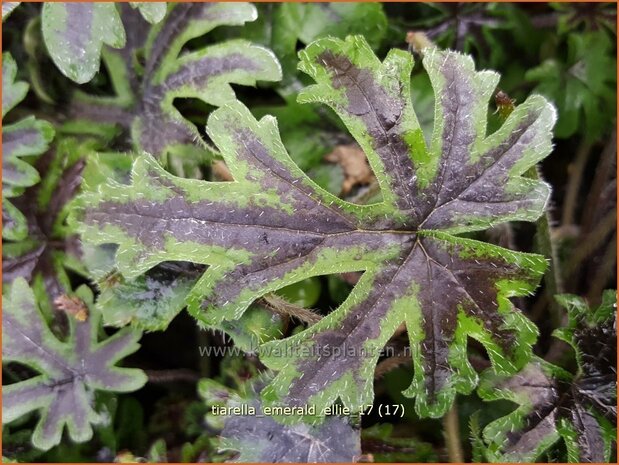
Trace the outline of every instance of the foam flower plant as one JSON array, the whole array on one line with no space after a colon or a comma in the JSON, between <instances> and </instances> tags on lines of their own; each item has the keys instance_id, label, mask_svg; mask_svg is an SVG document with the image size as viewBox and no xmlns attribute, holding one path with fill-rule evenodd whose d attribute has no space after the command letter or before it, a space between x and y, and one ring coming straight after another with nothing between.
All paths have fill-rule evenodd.
<instances>
[{"instance_id":1,"label":"foam flower plant","mask_svg":"<svg viewBox=\"0 0 619 465\"><path fill-rule=\"evenodd\" d=\"M22 240L28 235L27 221L23 213L8 199L21 195L27 187L34 185L40 181L40 175L34 167L27 160L40 155L46 151L54 135L54 130L52 125L46 121L38 120L31 116L11 124L5 125L2 132L2 192L3 200L2 204L3 226L2 234L4 239L13 240ZM4 53L2 64L2 114L3 120L7 113L24 99L28 90L28 84L22 81L16 81L17 71L17 66L10 53Z\"/></svg>"},{"instance_id":2,"label":"foam flower plant","mask_svg":"<svg viewBox=\"0 0 619 465\"><path fill-rule=\"evenodd\" d=\"M70 317L70 334L66 340L60 340L49 328L38 306L33 292L23 278L18 278L12 283L8 297L3 299L2 325L3 333L3 362L19 362L38 372L34 377L2 387L2 423L9 423L32 411L40 411L41 415L33 432L32 441L35 447L46 450L59 443L65 425L73 441L82 442L90 440L93 433L92 426L107 422L106 413L95 411L95 390L119 392L129 392L141 388L147 380L142 370L117 367L117 362L138 349L139 333L128 327L99 342L100 319L98 313L85 310L85 322ZM85 285L76 291L76 296L86 308L92 305L93 294Z\"/></svg>"},{"instance_id":3,"label":"foam flower plant","mask_svg":"<svg viewBox=\"0 0 619 465\"><path fill-rule=\"evenodd\" d=\"M107 48L103 49L103 59L109 71L115 95L107 97L95 96L80 92L76 93L71 114L78 122L117 127L132 133L133 146L160 158L170 151L195 149L201 138L197 128L182 116L174 105L174 98L196 98L216 107L235 98L230 84L254 85L259 80L270 81L281 79L281 69L274 55L269 50L242 40L232 40L203 47L189 53L181 53L187 42L205 34L219 26L239 26L256 19L257 13L254 5L243 3L179 3L172 6L166 17L154 26L145 21L138 11L126 4L120 4L120 20L128 32L126 44L121 49Z\"/></svg>"},{"instance_id":4,"label":"foam flower plant","mask_svg":"<svg viewBox=\"0 0 619 465\"><path fill-rule=\"evenodd\" d=\"M512 462L517 461L534 461L561 438L566 444L569 462L606 462L610 460L611 445L616 439L617 405L616 382L616 290L604 291L602 303L593 311L581 297L570 295L560 295L556 298L568 311L569 320L566 327L555 331L555 336L573 346L578 370L572 374L555 365L536 358L514 377L498 376L490 372L484 374L479 390L481 397L488 400L506 399L518 403L519 407L512 413L489 424L484 430L484 437L488 444L487 454L490 461Z\"/></svg>"},{"instance_id":5,"label":"foam flower plant","mask_svg":"<svg viewBox=\"0 0 619 465\"><path fill-rule=\"evenodd\" d=\"M410 90L411 54L393 49L382 64L362 37L355 36L342 40L328 38L315 41L300 53L300 68L317 82L299 94L301 103L324 102L335 111L364 150L381 187L382 202L360 206L339 199L317 186L293 163L282 144L275 119L267 115L258 122L241 102L229 103L211 113L206 130L223 155L235 182L211 182L179 178L167 173L151 156L141 156L134 164L131 185L110 182L86 193L74 215L86 243L116 245L116 267L126 278L135 279L162 261L177 260L209 265L186 298L187 309L201 322L209 326L240 318L256 298L307 277L363 270L363 275L346 300L322 320L288 339L266 343L260 349L261 362L278 373L262 393L265 405L316 406L318 412L338 399L357 413L373 400L373 372L382 348L402 322L407 324L415 375L405 394L416 397L416 409L421 416L443 416L457 392L468 393L477 385L477 375L467 359L467 337L472 337L485 345L496 373L516 373L530 358L537 330L508 299L532 293L546 268L543 256L516 252L457 235L511 220L533 221L543 212L550 193L547 184L521 175L550 152L555 110L542 96L532 96L516 108L498 131L486 135L487 105L500 76L491 71L476 71L472 58L454 52L428 49L423 60L436 96L434 131L427 144L412 106Z\"/></svg>"}]
</instances>

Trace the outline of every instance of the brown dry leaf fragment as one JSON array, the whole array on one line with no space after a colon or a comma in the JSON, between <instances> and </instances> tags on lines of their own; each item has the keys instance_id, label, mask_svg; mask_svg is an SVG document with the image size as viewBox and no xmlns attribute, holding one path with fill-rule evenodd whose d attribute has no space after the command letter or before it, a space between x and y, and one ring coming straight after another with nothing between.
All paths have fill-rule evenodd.
<instances>
[{"instance_id":1,"label":"brown dry leaf fragment","mask_svg":"<svg viewBox=\"0 0 619 465\"><path fill-rule=\"evenodd\" d=\"M73 316L77 321L83 322L87 320L88 316L88 309L85 303L80 299L74 296L69 296L65 294L59 296L54 300L54 304L58 310L64 311L68 314Z\"/></svg>"},{"instance_id":2,"label":"brown dry leaf fragment","mask_svg":"<svg viewBox=\"0 0 619 465\"><path fill-rule=\"evenodd\" d=\"M422 55L424 49L430 47L434 47L435 45L431 40L424 32L418 31L409 31L406 36L405 41L409 46L409 50L411 50Z\"/></svg>"},{"instance_id":3,"label":"brown dry leaf fragment","mask_svg":"<svg viewBox=\"0 0 619 465\"><path fill-rule=\"evenodd\" d=\"M343 169L345 178L342 187L341 193L345 195L349 193L354 186L370 184L374 178L374 176L369 165L365 154L358 145L351 144L337 146L333 151L325 156L325 160L331 163L338 163Z\"/></svg>"},{"instance_id":4,"label":"brown dry leaf fragment","mask_svg":"<svg viewBox=\"0 0 619 465\"><path fill-rule=\"evenodd\" d=\"M211 168L212 170L214 180L223 181L235 181L229 170L227 166L223 161L219 160L215 160L212 164Z\"/></svg>"}]
</instances>

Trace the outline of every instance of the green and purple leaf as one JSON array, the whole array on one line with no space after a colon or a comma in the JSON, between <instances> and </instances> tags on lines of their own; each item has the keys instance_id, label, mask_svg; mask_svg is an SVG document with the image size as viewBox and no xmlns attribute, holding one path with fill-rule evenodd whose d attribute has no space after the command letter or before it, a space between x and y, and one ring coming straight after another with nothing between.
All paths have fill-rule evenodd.
<instances>
[{"instance_id":1,"label":"green and purple leaf","mask_svg":"<svg viewBox=\"0 0 619 465\"><path fill-rule=\"evenodd\" d=\"M330 416L322 424L313 426L302 423L294 425L282 425L269 416L262 413L260 401L254 400L251 404L256 410L256 415L231 415L227 417L221 435L220 449L237 451L238 455L234 461L241 463L261 462L266 463L326 463L354 462L361 454L359 431L351 426L348 419L344 417ZM231 400L228 407L234 407L235 403Z\"/></svg>"},{"instance_id":2,"label":"green and purple leaf","mask_svg":"<svg viewBox=\"0 0 619 465\"><path fill-rule=\"evenodd\" d=\"M100 328L98 313L90 311L86 321L80 322L70 318L71 331L66 341L61 341L52 333L39 309L33 293L24 278L18 278L12 284L8 298L3 298L2 326L3 330L3 362L16 362L26 365L39 373L35 377L2 387L2 423L9 423L30 412L39 411L41 415L31 439L35 447L46 450L60 442L65 424L70 437L77 442L89 441L93 433L92 426L106 421L106 416L94 410L94 393L98 390L118 392L129 392L141 388L147 380L142 370L116 367L119 361L139 348L138 341L141 334L127 328L102 341L97 340ZM93 296L89 289L84 286L77 290L76 295L86 305L91 306Z\"/></svg>"},{"instance_id":3,"label":"green and purple leaf","mask_svg":"<svg viewBox=\"0 0 619 465\"><path fill-rule=\"evenodd\" d=\"M229 84L255 85L257 81L274 81L281 78L281 69L273 54L264 48L242 40L234 40L212 45L180 55L184 44L193 38L201 36L222 25L240 25L256 19L256 10L252 5L244 3L180 3L173 6L163 21L152 27L129 5L120 5L122 19L128 34L126 46L120 50L106 49L103 55L111 76L116 95L112 97L97 97L79 93L72 111L75 119L111 125L119 124L127 131L131 131L134 147L159 158L170 152L188 147L206 150L197 128L183 117L173 104L175 98L197 98L210 105L219 106L234 99L234 91ZM145 61L141 76L136 71L136 53L143 48Z\"/></svg>"},{"instance_id":4,"label":"green and purple leaf","mask_svg":"<svg viewBox=\"0 0 619 465\"><path fill-rule=\"evenodd\" d=\"M260 350L261 362L280 373L262 393L266 403L293 405L315 404L319 411L339 399L357 413L373 399L373 373L382 349L402 321L407 324L415 371L413 383L405 394L415 397L418 414L439 417L449 408L456 392L470 393L478 379L466 356L468 336L484 344L497 373L514 373L528 362L538 331L508 300L534 291L547 265L544 257L509 250L453 235L512 220L533 220L543 212L549 193L548 185L520 175L551 151L551 130L555 117L553 107L542 98L534 95L517 108L496 133L486 136L487 103L499 77L492 72L475 72L471 58L452 52L431 50L423 61L437 95L435 126L431 147L427 147L410 100L409 78L413 60L408 52L393 50L382 64L361 37L350 37L344 41L332 39L317 40L301 53L301 68L318 82L300 95L302 102L320 101L332 106L364 150L380 184L383 201L364 206L348 203L321 189L291 160L281 141L275 119L267 115L258 122L240 102L228 103L211 114L206 130L221 152L236 182L209 182L178 178L165 171L151 156L139 157L134 166L131 184L109 183L83 195L83 208L76 212L84 242L116 245L116 269L127 279L135 279L163 261L187 261L209 266L186 299L189 311L200 321L211 326L240 318L256 298L312 276L357 271L365 272L345 302L318 323L288 339L264 344Z\"/></svg>"},{"instance_id":5,"label":"green and purple leaf","mask_svg":"<svg viewBox=\"0 0 619 465\"><path fill-rule=\"evenodd\" d=\"M73 199L81 183L84 164L83 158L92 148L89 142L80 143L74 139L68 138L55 142L54 147L37 160L36 167L44 178L40 183L28 189L15 201L15 205L24 211L28 226L28 236L22 241L3 244L2 278L4 283L10 283L18 277L23 277L37 290L42 289L49 303L45 306L42 298L38 301L42 308L49 309L55 298L72 290L66 268L84 273L83 267L79 261L81 253L78 237L65 226L64 221L68 212L68 205Z\"/></svg>"},{"instance_id":6,"label":"green and purple leaf","mask_svg":"<svg viewBox=\"0 0 619 465\"><path fill-rule=\"evenodd\" d=\"M355 462L361 453L359 428L352 425L350 418L342 416L331 416L319 425L298 424L294 425L283 425L264 413L258 392L270 375L266 374L258 378L244 383L235 390L210 379L202 379L198 385L199 394L204 400L208 408L219 407L231 408L247 406L254 409L254 413L243 415L216 415L208 412L206 419L208 426L222 431L219 435L219 449L223 451L230 450L238 452L233 462L244 463L250 462L279 463Z\"/></svg>"},{"instance_id":7,"label":"green and purple leaf","mask_svg":"<svg viewBox=\"0 0 619 465\"><path fill-rule=\"evenodd\" d=\"M37 183L40 179L39 172L25 159L31 159L46 151L54 135L54 130L51 124L45 121L37 120L33 117L29 117L4 127L2 133L2 165L3 221L3 238L10 240L23 240L28 233L26 219L21 211L8 199L18 196L23 193L25 189ZM2 105L2 113L3 117L25 97L29 86L21 81L15 81L17 70L16 64L10 54L4 52L3 56Z\"/></svg>"},{"instance_id":8,"label":"green and purple leaf","mask_svg":"<svg viewBox=\"0 0 619 465\"><path fill-rule=\"evenodd\" d=\"M535 359L520 372L512 377L501 376L488 372L483 375L479 390L480 396L487 400L508 399L520 405L514 412L489 424L484 430L484 438L487 443L491 461L512 462L532 462L561 438L566 443L569 462L607 462L610 456L611 444L615 441L617 416L616 371L616 291L605 291L602 304L593 312L581 297L569 295L560 295L557 300L568 309L569 322L566 327L556 331L555 335L574 347L579 372L573 375L540 359Z\"/></svg>"},{"instance_id":9,"label":"green and purple leaf","mask_svg":"<svg viewBox=\"0 0 619 465\"><path fill-rule=\"evenodd\" d=\"M17 65L9 52L4 52L2 59L2 114L3 119L8 112L24 99L28 91L28 83L21 81L16 81L17 71Z\"/></svg>"},{"instance_id":10,"label":"green and purple leaf","mask_svg":"<svg viewBox=\"0 0 619 465\"><path fill-rule=\"evenodd\" d=\"M42 15L42 26L43 36L48 50L52 59L60 71L71 80L81 84L90 81L99 70L101 50L104 44L117 48L124 47L126 40L124 28L114 3L99 2L85 3L63 2L47 2L43 4Z\"/></svg>"}]
</instances>

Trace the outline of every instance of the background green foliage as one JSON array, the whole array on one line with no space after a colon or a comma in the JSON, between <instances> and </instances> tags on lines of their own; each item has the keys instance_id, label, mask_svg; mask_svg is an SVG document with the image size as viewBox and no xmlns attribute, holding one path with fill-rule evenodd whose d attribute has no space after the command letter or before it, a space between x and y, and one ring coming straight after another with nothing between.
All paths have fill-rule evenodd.
<instances>
[{"instance_id":1,"label":"background green foliage","mask_svg":"<svg viewBox=\"0 0 619 465\"><path fill-rule=\"evenodd\" d=\"M282 65L283 81L250 87L235 86L236 96L258 117L269 113L277 117L283 141L296 163L323 187L349 200L368 201L376 194L370 177L343 192L343 180L350 176L343 163L329 161L327 154L354 141L334 113L318 105L298 105L297 94L311 80L297 69L297 51L315 39L329 35L363 34L381 60L391 48L409 49L407 32L422 32L439 47L455 49L473 55L477 69L493 69L502 73L499 88L518 104L534 91L547 97L559 109L553 151L538 170L554 189L548 216L535 224L514 223L470 236L519 251L544 253L553 257L552 268L536 295L517 304L540 329L540 338L534 350L537 356L571 374L579 369L569 345L551 334L569 322L553 295L567 293L581 296L595 309L601 302L603 289L616 287L616 8L614 4L402 4L265 4L257 4L258 19L244 26L220 27L185 44L187 52L229 39L239 38L271 48ZM89 281L85 276L90 262L107 258L99 251L79 250L73 233L65 224L67 205L83 180L95 184L109 178L126 181L132 160L128 134L72 126L69 110L76 89L92 95L110 95L114 89L104 66L85 84L78 86L59 71L44 39L40 4L22 3L3 23L3 52L10 52L18 67L15 80L29 83L27 97L2 119L5 126L31 116L52 123L57 133L48 153L25 160L39 172L41 181L10 200L28 221L28 237L3 243L3 271L6 290L18 274L29 279L45 320L57 335L66 334L66 316L54 309L51 294L68 293ZM149 381L142 390L129 394L100 393L95 404L109 413L109 422L96 428L91 442L75 444L65 437L61 444L44 453L32 447L30 438L38 418L31 414L3 428L3 456L17 461L101 461L146 459L156 461L221 461L235 457L233 451L220 451L217 437L223 427L206 414L214 401L195 389L199 379L213 379L232 393L257 377L261 366L255 355L200 357L198 346L231 347L232 343L222 333L201 331L190 317L182 312L164 331L146 333L141 340L141 349L127 359L125 365L145 370ZM457 406L445 420L420 420L414 412L414 400L403 397L401 391L410 385L412 372L409 358L397 356L407 343L405 333L397 333L389 343L396 355L379 363L375 381L376 404L403 404L404 416L380 418L377 411L361 419L361 451L377 461L448 461L460 450L463 459L480 461L486 457L482 428L513 411L516 405L503 399L488 405L475 393L457 398ZM181 155L169 159L166 168L175 175L211 180L225 179L227 175L203 130L211 107L198 99L175 99L174 106L195 125L206 143L197 161ZM279 291L288 302L325 314L344 300L359 277L353 273L315 278ZM253 337L263 341L277 338L279 333L294 334L307 314L274 312L273 301L258 301L241 324L249 348ZM432 128L434 97L427 77L418 60L410 81L419 122L427 135ZM4 383L14 383L32 376L22 365L10 364L3 366ZM539 459L560 462L570 459L566 443L556 442ZM489 366L483 347L473 345L472 364L480 372ZM490 106L489 131L495 130L503 120ZM97 172L83 166L95 158L100 161ZM265 322L272 322L272 334L259 332ZM118 296L106 294L107 301L119 306Z\"/></svg>"}]
</instances>

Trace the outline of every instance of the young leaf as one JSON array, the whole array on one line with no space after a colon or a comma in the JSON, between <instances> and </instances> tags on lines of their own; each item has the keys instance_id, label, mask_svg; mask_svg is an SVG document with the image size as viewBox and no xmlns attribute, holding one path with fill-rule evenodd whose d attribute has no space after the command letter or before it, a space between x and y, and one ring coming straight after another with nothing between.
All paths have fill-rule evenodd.
<instances>
[{"instance_id":1,"label":"young leaf","mask_svg":"<svg viewBox=\"0 0 619 465\"><path fill-rule=\"evenodd\" d=\"M99 281L99 286L101 293L97 301L97 307L101 312L106 325L123 326L132 321L138 328L152 331L165 329L176 314L184 308L186 297L203 272L203 267L194 266L190 263L174 262L167 262L161 264L134 280L127 280L117 274L111 274ZM86 257L93 257L87 251Z\"/></svg>"},{"instance_id":2,"label":"young leaf","mask_svg":"<svg viewBox=\"0 0 619 465\"><path fill-rule=\"evenodd\" d=\"M114 3L95 2L89 3L57 2L47 2L43 4L42 15L42 26L43 36L51 58L63 74L72 80L81 84L90 81L99 70L101 50L104 44L117 48L123 47L126 41L125 32L121 21Z\"/></svg>"},{"instance_id":3,"label":"young leaf","mask_svg":"<svg viewBox=\"0 0 619 465\"><path fill-rule=\"evenodd\" d=\"M551 58L547 59L540 65L526 72L525 79L537 83L536 91L554 101L557 105L559 117L555 132L557 137L566 138L580 131L588 141L596 140L610 129L602 116L605 108L614 106L616 101L616 58L612 46L612 40L604 30L592 32L568 34L568 51L564 62Z\"/></svg>"},{"instance_id":4,"label":"young leaf","mask_svg":"<svg viewBox=\"0 0 619 465\"><path fill-rule=\"evenodd\" d=\"M10 240L23 240L27 234L27 224L23 213L7 200L23 193L24 189L37 183L40 178L38 173L34 167L22 158L27 157L38 156L46 150L54 135L53 125L45 121L36 120L33 116L4 127L2 133L2 150L3 238ZM25 97L29 86L21 81L15 81L17 70L15 62L9 53L3 53L2 103L2 118Z\"/></svg>"},{"instance_id":5,"label":"young leaf","mask_svg":"<svg viewBox=\"0 0 619 465\"><path fill-rule=\"evenodd\" d=\"M116 97L89 96L78 92L73 108L73 117L99 124L122 125L125 130L130 130L136 148L159 157L170 151L188 146L193 147L202 140L194 125L183 118L173 104L175 98L197 98L208 104L218 106L235 98L230 84L254 85L259 80L273 81L282 78L278 62L270 51L242 40L234 40L209 46L179 56L184 45L191 39L205 34L220 25L241 25L256 18L256 10L252 5L243 3L179 3L172 7L165 20L152 27L132 8L121 4L122 20L129 34L126 46L120 50L106 49L103 56L110 73ZM137 53L144 49L144 65L139 75Z\"/></svg>"},{"instance_id":6,"label":"young leaf","mask_svg":"<svg viewBox=\"0 0 619 465\"><path fill-rule=\"evenodd\" d=\"M416 408L423 416L441 416L458 392L471 392L478 379L465 354L468 336L483 342L497 372L513 373L527 362L538 331L508 300L533 292L547 264L541 256L516 252L452 235L511 220L533 220L543 212L548 196L548 185L519 176L549 152L554 110L542 97L532 96L512 113L501 129L489 136L485 135L486 106L498 78L493 72L475 72L471 58L453 52L429 51L423 60L437 95L435 129L431 147L427 148L410 102L409 75L413 64L410 54L394 49L381 64L363 38L351 37L346 40L325 39L314 42L301 55L301 68L319 82L299 96L304 101L323 101L333 107L365 151L382 189L383 202L362 206L345 202L319 188L292 162L279 138L276 121L267 115L258 122L240 102L230 103L210 114L207 133L218 146L236 182L207 182L173 177L148 156L139 157L134 166L131 186L111 182L85 194L77 215L84 242L117 244L116 266L125 277L133 280L161 261L179 260L210 265L187 298L188 310L202 322L213 325L238 318L260 296L312 276L364 270L364 274L345 302L321 321L289 339L264 344L260 360L280 373L262 393L267 402L294 405L315 404L319 412L338 398L355 412L373 400L373 371L383 346L402 322L407 324L416 376L406 394L417 397Z\"/></svg>"},{"instance_id":7,"label":"young leaf","mask_svg":"<svg viewBox=\"0 0 619 465\"><path fill-rule=\"evenodd\" d=\"M368 428L364 428L361 433L361 445L363 454L371 454L375 462L380 463L430 463L439 461L438 456L433 446L429 443L423 442L415 436L410 437L402 437L401 432L390 423L378 423Z\"/></svg>"},{"instance_id":8,"label":"young leaf","mask_svg":"<svg viewBox=\"0 0 619 465\"><path fill-rule=\"evenodd\" d=\"M91 311L86 321L80 322L70 318L71 332L66 341L61 341L51 332L37 306L33 292L22 277L13 282L8 299L3 298L2 326L3 330L3 362L18 362L28 366L40 373L35 377L2 387L2 423L8 423L32 411L41 411L41 417L31 438L35 447L46 450L59 443L65 424L71 438L77 442L84 442L92 437L92 425L103 423L107 418L94 410L94 392L98 390L128 392L141 388L147 379L141 370L116 367L117 362L138 349L139 334L127 328L102 341L98 342L99 316ZM92 302L92 292L84 286L77 290L76 296L90 307Z\"/></svg>"},{"instance_id":9,"label":"young leaf","mask_svg":"<svg viewBox=\"0 0 619 465\"><path fill-rule=\"evenodd\" d=\"M489 372L484 374L479 389L480 395L487 400L508 399L520 405L514 412L489 424L484 430L484 437L487 443L491 461L534 461L553 444L561 438L566 442L569 462L604 462L609 460L610 443L615 440L616 416L616 291L605 291L601 306L592 312L581 297L563 294L556 299L568 309L569 322L566 328L557 331L555 335L574 347L579 371L574 376L540 359L536 359L513 377L498 376Z\"/></svg>"}]
</instances>

